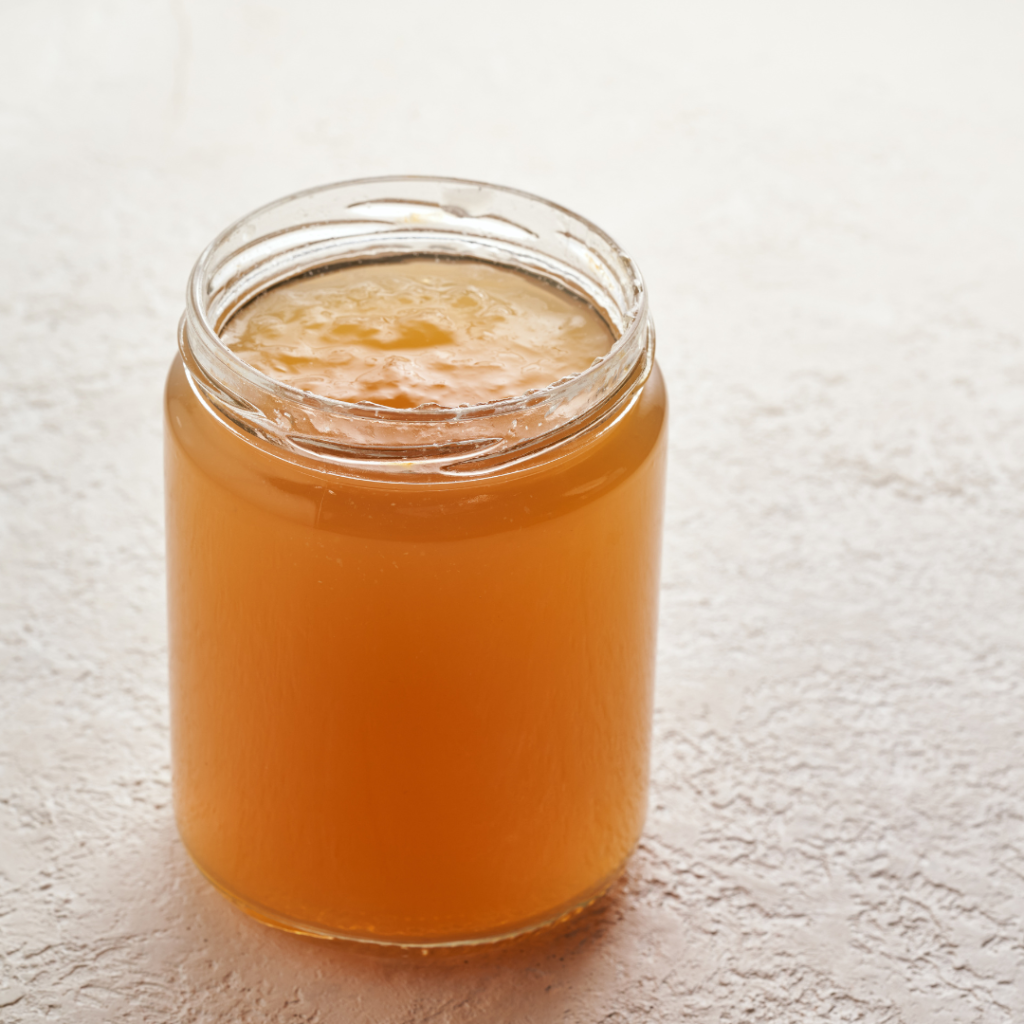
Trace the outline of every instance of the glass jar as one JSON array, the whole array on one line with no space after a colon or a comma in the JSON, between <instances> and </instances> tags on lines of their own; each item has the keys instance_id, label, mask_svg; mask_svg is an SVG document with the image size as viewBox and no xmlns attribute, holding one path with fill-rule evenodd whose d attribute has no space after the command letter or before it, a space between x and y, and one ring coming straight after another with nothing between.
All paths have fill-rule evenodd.
<instances>
[{"instance_id":1,"label":"glass jar","mask_svg":"<svg viewBox=\"0 0 1024 1024\"><path fill-rule=\"evenodd\" d=\"M488 941L549 923L598 897L620 873L641 832L646 807L664 473L666 406L644 286L635 265L605 233L567 210L518 191L459 180L381 177L301 192L254 212L223 232L200 257L193 271L166 393L166 480L174 796L180 834L202 873L249 914L279 927L321 936L417 946ZM582 373L518 397L475 407L399 409L331 400L266 377L232 353L218 337L228 319L253 297L289 279L328 268L417 255L480 260L539 276L587 300L618 337L608 354Z\"/></svg>"}]
</instances>

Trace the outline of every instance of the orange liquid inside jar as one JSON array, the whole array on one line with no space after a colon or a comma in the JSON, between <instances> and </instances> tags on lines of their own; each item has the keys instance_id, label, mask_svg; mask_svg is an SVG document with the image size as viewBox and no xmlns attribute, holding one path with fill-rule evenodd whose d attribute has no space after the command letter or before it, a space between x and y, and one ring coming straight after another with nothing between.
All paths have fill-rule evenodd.
<instances>
[{"instance_id":1,"label":"orange liquid inside jar","mask_svg":"<svg viewBox=\"0 0 1024 1024\"><path fill-rule=\"evenodd\" d=\"M173 762L176 812L183 841L204 874L248 912L272 924L317 935L421 946L492 940L550 922L599 895L617 876L640 835L646 804L665 446L665 402L641 280L627 257L595 227L559 208L508 189L436 179L383 179L322 188L264 208L221 235L197 263L167 393L167 494ZM486 316L496 308L517 335L510 342ZM458 322L482 345L459 363L470 347Z\"/></svg>"}]
</instances>

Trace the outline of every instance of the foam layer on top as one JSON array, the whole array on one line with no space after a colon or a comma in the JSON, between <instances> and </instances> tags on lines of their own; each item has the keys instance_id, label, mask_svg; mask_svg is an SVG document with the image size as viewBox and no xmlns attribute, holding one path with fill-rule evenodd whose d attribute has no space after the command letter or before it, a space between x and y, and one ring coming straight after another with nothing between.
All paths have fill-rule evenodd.
<instances>
[{"instance_id":1,"label":"foam layer on top","mask_svg":"<svg viewBox=\"0 0 1024 1024\"><path fill-rule=\"evenodd\" d=\"M580 372L609 351L615 338L607 324L590 305L559 287L527 274L478 261L418 258L401 261L363 264L292 280L257 297L228 322L221 337L234 353L268 376L306 391L350 402L370 402L396 408L473 405L521 395Z\"/></svg>"}]
</instances>

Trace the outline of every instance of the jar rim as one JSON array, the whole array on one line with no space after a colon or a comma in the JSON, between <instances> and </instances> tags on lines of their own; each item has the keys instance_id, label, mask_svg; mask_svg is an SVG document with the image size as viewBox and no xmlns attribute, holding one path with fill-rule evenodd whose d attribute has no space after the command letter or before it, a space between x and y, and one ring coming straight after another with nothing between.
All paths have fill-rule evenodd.
<instances>
[{"instance_id":1,"label":"jar rim","mask_svg":"<svg viewBox=\"0 0 1024 1024\"><path fill-rule=\"evenodd\" d=\"M311 434L329 447L340 439L343 453L331 461L378 457L388 429L402 435L460 425L454 436L428 438L427 462L439 443L448 449L441 461L456 456L451 446L465 443L464 457L478 456L518 445L476 444L495 440L492 425L528 419L542 409L561 426L566 412L600 404L653 358L653 336L644 281L635 263L605 231L567 208L522 190L460 178L396 175L353 179L300 190L255 209L223 229L201 253L189 277L179 342L188 375L221 414L290 448L298 436L306 449ZM581 371L522 394L480 404L397 408L366 401L355 403L306 391L264 374L232 351L220 337L224 325L248 300L293 277L354 262L372 262L419 256L479 259L549 278L594 305L616 335L610 350ZM408 448L408 437L394 436L395 449Z\"/></svg>"}]
</instances>

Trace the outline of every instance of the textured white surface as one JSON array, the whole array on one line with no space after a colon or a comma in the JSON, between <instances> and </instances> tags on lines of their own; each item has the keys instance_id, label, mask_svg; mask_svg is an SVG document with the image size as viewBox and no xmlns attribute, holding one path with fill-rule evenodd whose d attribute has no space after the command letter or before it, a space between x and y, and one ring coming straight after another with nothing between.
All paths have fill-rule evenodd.
<instances>
[{"instance_id":1,"label":"textured white surface","mask_svg":"<svg viewBox=\"0 0 1024 1024\"><path fill-rule=\"evenodd\" d=\"M261 2L121 0L6 0L0 6L0 495L2 687L0 691L0 1021L33 1022L605 1022L1015 1022L1024 1020L1024 238L1024 10L1019 3L960 2L563 4ZM675 407L652 811L645 840L623 883L599 911L555 932L503 949L461 954L381 955L293 938L252 924L200 880L176 840L168 799L158 401L191 260L220 227L260 203L307 185L371 173L446 173L516 185L571 205L618 236L647 272Z\"/></svg>"}]
</instances>

